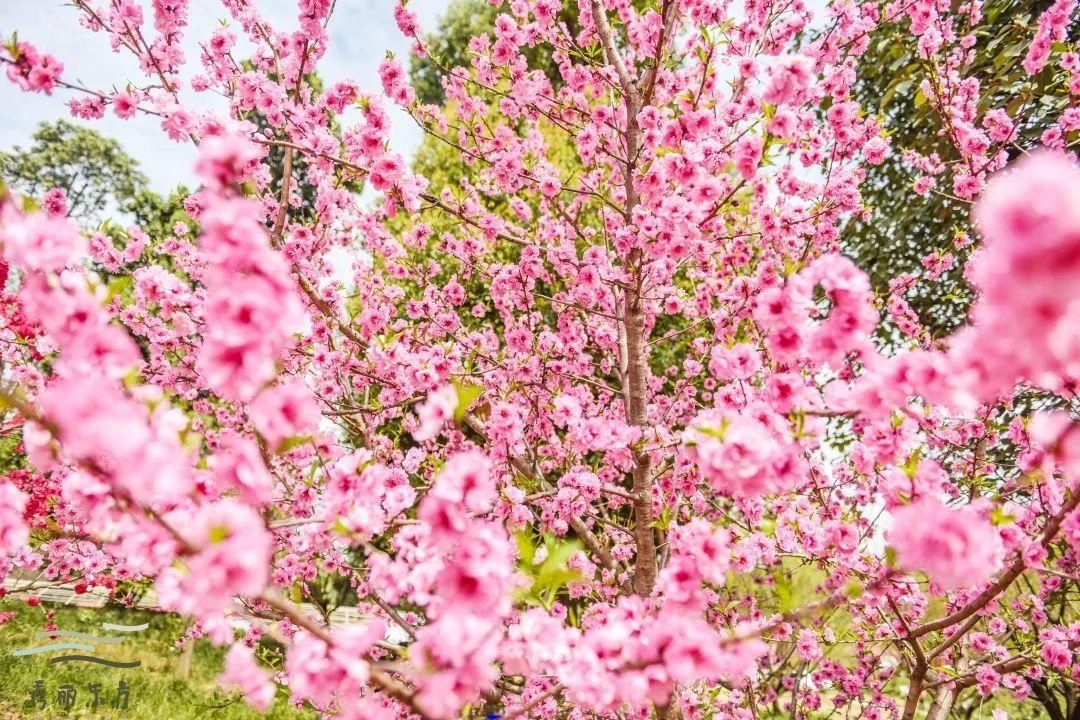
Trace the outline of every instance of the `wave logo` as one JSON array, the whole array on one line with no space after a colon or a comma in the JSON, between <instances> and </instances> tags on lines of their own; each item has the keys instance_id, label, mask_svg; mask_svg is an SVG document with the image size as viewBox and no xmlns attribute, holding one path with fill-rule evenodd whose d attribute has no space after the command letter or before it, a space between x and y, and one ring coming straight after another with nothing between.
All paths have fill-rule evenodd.
<instances>
[{"instance_id":1,"label":"wave logo","mask_svg":"<svg viewBox=\"0 0 1080 720\"><path fill-rule=\"evenodd\" d=\"M80 651L73 654L65 654L50 658L50 664L55 665L80 662L97 664L115 668L135 668L141 666L141 661L119 661L84 653L94 653L97 645L118 645L124 643L125 635L97 635L89 633L60 630L42 631L35 634L35 638L58 640L62 641L38 646L19 649L12 652L12 656L23 657L46 653ZM141 632L149 628L148 622L138 625L122 625L110 623L102 623L102 628L107 631L129 634Z\"/></svg>"}]
</instances>

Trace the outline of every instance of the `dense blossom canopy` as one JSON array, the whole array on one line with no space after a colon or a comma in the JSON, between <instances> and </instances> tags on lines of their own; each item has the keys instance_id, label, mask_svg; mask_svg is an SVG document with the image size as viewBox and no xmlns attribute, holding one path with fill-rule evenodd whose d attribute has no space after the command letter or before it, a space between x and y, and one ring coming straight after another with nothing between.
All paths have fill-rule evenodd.
<instances>
[{"instance_id":1,"label":"dense blossom canopy","mask_svg":"<svg viewBox=\"0 0 1080 720\"><path fill-rule=\"evenodd\" d=\"M271 27L252 0L221 0L226 22L185 58L188 0L73 0L85 28L138 61L143 74L106 89L81 86L47 50L14 40L0 54L9 79L27 91L65 96L75 118L154 116L166 141L197 145L200 187L183 201L187 217L163 236L80 227L60 190L35 199L6 193L0 206L0 245L11 272L2 316L3 399L20 420L25 465L0 482L0 571L33 570L86 587L152 582L163 607L197 619L192 633L229 646L223 682L266 709L279 682L293 699L342 718L440 720L488 712L508 718L753 718L776 712L874 718L944 717L963 692L1024 698L1074 674L1080 623L1067 598L1080 570L1080 405L1080 168L1071 150L1080 129L1080 56L1065 43L1076 0L1058 0L1034 21L1029 47L1016 50L1027 73L1060 72L1069 107L1033 149L1013 142L1025 108L988 106L979 78L965 72L979 50L980 0L836 0L816 11L800 0L511 0L488 33L469 41L469 67L441 67L446 105L422 105L396 57L380 64L381 89L318 79L334 2L299 0L295 27ZM967 327L933 344L903 297L956 262L947 250L925 258L926 274L897 277L887 297L876 296L864 272L837 251L843 223L862 214L863 166L902 152L916 193L945 193L972 206L979 237L940 238L942 248L980 243L965 272L979 293ZM926 69L920 90L956 151L949 159L890 146L888 129L851 99L858 61L878 25L899 20L916 39ZM418 175L388 142L390 102L460 159L451 184ZM351 591L372 620L339 629L299 608L325 578ZM417 53L427 52L414 14L403 4L393 14ZM555 62L559 82L528 65L524 52L539 47ZM284 657L273 675L252 651L267 636ZM884 348L874 336L886 316L903 339ZM216 109L191 99L201 93L224 96ZM251 622L239 637L230 621L244 614Z\"/></svg>"}]
</instances>

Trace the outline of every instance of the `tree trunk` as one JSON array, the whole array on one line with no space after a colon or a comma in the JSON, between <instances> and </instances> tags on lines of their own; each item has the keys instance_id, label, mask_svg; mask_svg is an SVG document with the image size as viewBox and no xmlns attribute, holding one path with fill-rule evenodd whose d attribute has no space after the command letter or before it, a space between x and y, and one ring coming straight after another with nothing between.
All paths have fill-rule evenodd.
<instances>
[{"instance_id":1,"label":"tree trunk","mask_svg":"<svg viewBox=\"0 0 1080 720\"><path fill-rule=\"evenodd\" d=\"M958 694L958 690L943 685L936 693L926 717L926 720L946 720L952 709Z\"/></svg>"},{"instance_id":2,"label":"tree trunk","mask_svg":"<svg viewBox=\"0 0 1080 720\"><path fill-rule=\"evenodd\" d=\"M634 451L633 483L634 507L634 532L637 554L633 584L634 592L645 597L651 594L657 573L657 565L651 480L651 459L647 452ZM644 317L637 291L628 294L624 311L627 353L627 370L624 382L628 385L626 415L628 423L644 428L647 423L647 388L648 366L645 348Z\"/></svg>"},{"instance_id":3,"label":"tree trunk","mask_svg":"<svg viewBox=\"0 0 1080 720\"><path fill-rule=\"evenodd\" d=\"M194 649L196 639L192 637L188 637L182 650L177 666L177 672L178 676L185 679L189 678L191 673Z\"/></svg>"},{"instance_id":4,"label":"tree trunk","mask_svg":"<svg viewBox=\"0 0 1080 720\"><path fill-rule=\"evenodd\" d=\"M914 720L917 711L923 688L923 682L925 675L925 670L922 668L916 668L911 675L909 688L902 717L902 720Z\"/></svg>"},{"instance_id":5,"label":"tree trunk","mask_svg":"<svg viewBox=\"0 0 1080 720\"><path fill-rule=\"evenodd\" d=\"M626 421L645 430L647 423L648 358L642 290L644 275L641 252L635 248L626 256L624 264L631 278L623 299L622 327L626 346L626 369L622 378ZM623 134L626 156L622 169L625 201L622 213L625 226L632 227L639 198L634 179L640 144L638 115L641 109L642 98L634 76L618 50L601 0L592 0L591 9L596 28L608 60L617 70L622 96L626 127ZM632 477L634 501L634 530L636 557L633 584L634 593L644 596L651 594L657 573L656 545L653 524L651 474L651 459L646 452L635 451ZM674 12L665 17L665 26L673 22Z\"/></svg>"}]
</instances>

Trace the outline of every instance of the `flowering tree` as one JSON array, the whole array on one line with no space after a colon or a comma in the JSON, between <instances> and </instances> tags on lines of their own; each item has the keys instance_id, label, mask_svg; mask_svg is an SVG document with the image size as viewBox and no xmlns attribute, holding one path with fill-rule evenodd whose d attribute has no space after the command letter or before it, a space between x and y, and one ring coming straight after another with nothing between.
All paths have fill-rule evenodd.
<instances>
[{"instance_id":1,"label":"flowering tree","mask_svg":"<svg viewBox=\"0 0 1080 720\"><path fill-rule=\"evenodd\" d=\"M197 632L230 647L223 681L264 709L281 682L294 699L344 718L453 718L486 711L507 718L751 718L773 714L943 718L965 693L1027 695L1072 680L1080 626L1072 605L1080 546L1080 435L1075 425L1080 329L1080 168L1068 150L1080 127L1080 57L1064 43L1075 3L1060 0L1041 15L1021 63L1030 75L1055 66L1064 112L1037 149L1016 145L1023 110L985 104L1001 93L967 72L979 51L980 3L837 1L816 16L801 2L662 1L658 3L515 1L469 47L469 67L442 67L446 106L421 105L397 59L381 64L382 90L463 164L458 176L432 184L389 147L384 100L345 81L324 88L313 77L327 44L332 0L300 0L296 29L272 28L248 0L223 0L231 24L202 39L197 71L181 51L189 7L184 0L73 2L86 27L137 58L145 75L111 92L65 80L62 63L42 50L14 40L3 53L9 79L31 92L67 91L75 117L156 115L168 140L198 145L201 186L168 236L84 234L67 220L65 194L3 199L0 239L18 291L5 305L3 396L22 432L28 466L0 487L0 540L5 570L35 568L83 587L152 580L163 607L195 617ZM961 247L980 241L965 270L980 293L966 328L933 345L903 296L951 267L952 254L934 255L925 276L903 275L878 299L863 272L836 250L842 224L861 213L863 165L877 163L900 151L921 192L942 192L972 206L979 236L941 239ZM889 147L888 128L862 113L849 94L869 35L885 21L915 35L923 62L922 91L954 158ZM349 585L374 618L362 626L335 630L297 605L326 576ZM271 677L252 650L266 635L281 641L284 665ZM907 343L886 353L872 339L884 311ZM523 53L541 46L557 65L560 83L529 67ZM192 109L189 91L224 95L221 112ZM397 6L397 25L425 53L414 15ZM331 258L350 257L349 282L336 281ZM253 623L239 639L227 619L241 612ZM353 192L360 182L380 196L374 206ZM575 33L557 18L575 12Z\"/></svg>"},{"instance_id":2,"label":"flowering tree","mask_svg":"<svg viewBox=\"0 0 1080 720\"><path fill-rule=\"evenodd\" d=\"M958 247L952 242L956 233L973 233L966 200L953 196L948 186L920 183L914 194L907 190L923 175L902 153L895 153L869 169L860 191L871 212L845 226L841 245L868 274L875 289L887 293L890 281L901 272L924 272L933 264L932 253L955 255L951 269L935 269L935 282L922 284L906 297L926 328L938 338L964 324L972 297L963 276L963 266L975 244ZM1010 142L1030 149L1047 132L1047 140L1066 129L1057 123L1071 102L1071 94L1059 91L1069 79L1055 62L1032 74L1024 63L1034 28L1024 18L1036 19L1048 3L1028 0L991 0L982 4L976 34L975 55L965 67L965 75L980 78L980 109L1006 108L1013 124ZM940 109L927 101L921 81L925 75L921 39L906 30L907 17L901 16L874 29L866 52L859 58L858 78L851 91L867 113L878 115L889 131L891 144L929 156L935 153L946 163L960 159L950 135L937 132L941 125Z\"/></svg>"}]
</instances>

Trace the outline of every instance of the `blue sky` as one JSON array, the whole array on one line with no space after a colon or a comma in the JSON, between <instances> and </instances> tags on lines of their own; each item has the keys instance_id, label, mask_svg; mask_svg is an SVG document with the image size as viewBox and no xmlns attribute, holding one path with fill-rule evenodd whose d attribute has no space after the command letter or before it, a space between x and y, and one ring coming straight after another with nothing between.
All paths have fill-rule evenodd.
<instances>
[{"instance_id":1,"label":"blue sky","mask_svg":"<svg viewBox=\"0 0 1080 720\"><path fill-rule=\"evenodd\" d=\"M21 38L56 56L65 66L63 77L100 89L124 86L126 79L143 80L128 51L112 53L105 34L89 32L79 25L76 10L64 4L65 0L0 0L0 33L6 40L16 30ZM331 46L319 69L328 82L353 77L364 91L381 92L376 67L388 50L403 58L408 52L408 45L392 19L393 0L339 0L331 24ZM190 145L168 141L155 118L143 117L122 121L108 112L103 120L81 122L119 140L128 152L138 160L156 190L166 191L179 182L193 184L194 149ZM52 96L24 93L6 79L0 76L0 107L4 108L0 131L0 150L29 143L32 132L41 121L69 117L65 103L71 93L58 89ZM226 13L217 0L191 0L191 24L184 42L191 72L199 70L197 42L209 35ZM280 30L296 27L296 0L256 0L263 15ZM404 113L396 111L390 142L407 157L420 141L419 131ZM410 0L409 7L418 14L424 30L433 29L448 0ZM203 108L214 100L188 91L186 96Z\"/></svg>"}]
</instances>

